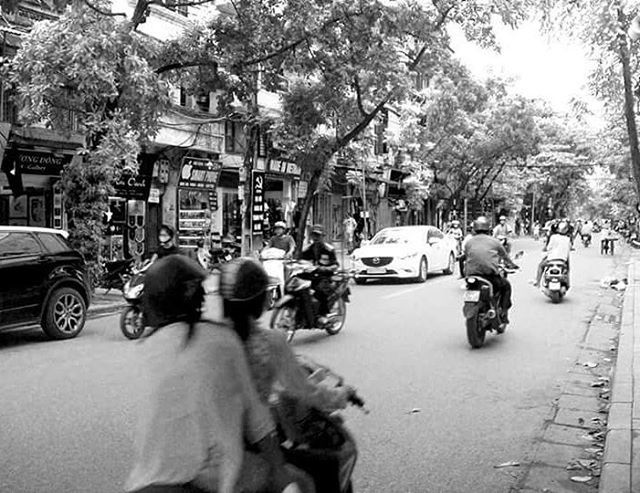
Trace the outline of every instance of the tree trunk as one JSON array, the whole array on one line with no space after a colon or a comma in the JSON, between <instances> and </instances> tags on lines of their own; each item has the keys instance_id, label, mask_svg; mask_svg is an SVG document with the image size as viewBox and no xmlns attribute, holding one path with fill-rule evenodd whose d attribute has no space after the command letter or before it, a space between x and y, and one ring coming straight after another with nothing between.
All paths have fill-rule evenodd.
<instances>
[{"instance_id":1,"label":"tree trunk","mask_svg":"<svg viewBox=\"0 0 640 493\"><path fill-rule=\"evenodd\" d=\"M252 182L252 173L255 163L255 153L257 145L256 139L257 129L257 125L253 123L246 124L247 131L245 132L246 138L246 144L243 165L246 180L244 188L242 211L243 211L241 238L241 252L244 257L250 254L253 233L252 230L252 192L251 188Z\"/></svg>"},{"instance_id":2,"label":"tree trunk","mask_svg":"<svg viewBox=\"0 0 640 493\"><path fill-rule=\"evenodd\" d=\"M622 66L624 86L625 114L631 159L631 166L636 188L637 199L640 199L640 153L635 112L635 104L631 76L629 48L627 43L626 32L622 31L618 36L619 48L619 54ZM617 13L620 28L624 25L625 16L622 7L618 4Z\"/></svg>"},{"instance_id":3,"label":"tree trunk","mask_svg":"<svg viewBox=\"0 0 640 493\"><path fill-rule=\"evenodd\" d=\"M322 170L321 172L322 167L313 172L307 188L307 193L304 200L297 226L298 232L296 240L296 249L295 254L297 258L302 250L302 246L304 242L306 231L306 226L307 218L309 214L315 193L318 187Z\"/></svg>"}]
</instances>

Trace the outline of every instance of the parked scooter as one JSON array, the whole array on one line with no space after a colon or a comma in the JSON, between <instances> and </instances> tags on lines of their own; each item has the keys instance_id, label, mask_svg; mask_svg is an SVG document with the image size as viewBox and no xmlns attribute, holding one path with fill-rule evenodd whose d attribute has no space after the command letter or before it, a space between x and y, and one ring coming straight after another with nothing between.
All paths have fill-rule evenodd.
<instances>
[{"instance_id":1,"label":"parked scooter","mask_svg":"<svg viewBox=\"0 0 640 493\"><path fill-rule=\"evenodd\" d=\"M286 332L288 343L292 340L297 330L308 329L317 329L324 330L330 335L334 335L340 332L344 326L346 319L346 304L349 300L350 290L348 285L351 274L346 271L334 271L330 276L323 272L324 267L316 266L307 261L294 261L287 264L288 274L284 289L285 294L275 305L271 321L271 328ZM319 295L326 296L329 313L321 318ZM312 280L319 280L314 290Z\"/></svg>"},{"instance_id":2,"label":"parked scooter","mask_svg":"<svg viewBox=\"0 0 640 493\"><path fill-rule=\"evenodd\" d=\"M123 311L120 318L120 328L125 337L132 340L140 338L144 331L144 318L142 310L142 297L144 286L145 270L134 270L133 276L125 284L123 291L123 296L129 305Z\"/></svg>"},{"instance_id":3,"label":"parked scooter","mask_svg":"<svg viewBox=\"0 0 640 493\"><path fill-rule=\"evenodd\" d=\"M563 260L550 260L545 267L542 278L541 289L545 295L549 297L553 303L560 303L566 294L569 288L569 272L567 262Z\"/></svg>"},{"instance_id":4,"label":"parked scooter","mask_svg":"<svg viewBox=\"0 0 640 493\"><path fill-rule=\"evenodd\" d=\"M309 474L314 479L316 491L326 493L353 493L353 488L351 479L357 458L357 449L354 439L345 426L341 417L334 414L330 415L311 408L301 408L295 401L282 396L273 408L281 435L282 451L287 461ZM298 357L299 362L310 378L324 386L333 386L338 387L343 385L343 379L329 369L305 357ZM350 399L350 403L364 409L364 401L354 393Z\"/></svg>"},{"instance_id":5,"label":"parked scooter","mask_svg":"<svg viewBox=\"0 0 640 493\"><path fill-rule=\"evenodd\" d=\"M267 301L269 309L273 308L278 300L281 299L284 293L285 281L285 258L286 252L278 248L266 248L261 251L259 258L262 264L269 277L268 296Z\"/></svg>"},{"instance_id":6,"label":"parked scooter","mask_svg":"<svg viewBox=\"0 0 640 493\"><path fill-rule=\"evenodd\" d=\"M104 273L100 281L100 287L106 289L107 293L112 289L123 290L126 282L132 274L132 267L135 261L134 258L104 262L103 265Z\"/></svg>"},{"instance_id":7,"label":"parked scooter","mask_svg":"<svg viewBox=\"0 0 640 493\"><path fill-rule=\"evenodd\" d=\"M492 282L480 276L467 276L466 281L466 290L464 294L464 304L463 311L466 321L466 328L468 341L472 348L480 348L484 343L486 332L491 330L501 335L506 329L506 324L502 323L502 308L501 297L495 292ZM509 275L517 271L503 267L501 275L505 278ZM515 256L515 260L523 257L523 252L519 252Z\"/></svg>"}]
</instances>

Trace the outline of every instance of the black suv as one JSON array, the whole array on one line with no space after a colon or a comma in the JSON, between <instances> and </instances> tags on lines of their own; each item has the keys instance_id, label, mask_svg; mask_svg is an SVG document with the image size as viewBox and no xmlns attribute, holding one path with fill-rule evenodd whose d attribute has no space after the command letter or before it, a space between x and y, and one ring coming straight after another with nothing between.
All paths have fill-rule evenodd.
<instances>
[{"instance_id":1,"label":"black suv","mask_svg":"<svg viewBox=\"0 0 640 493\"><path fill-rule=\"evenodd\" d=\"M66 339L76 337L84 327L90 296L84 260L81 254L70 247L66 239L67 235L64 231L44 228L9 226L0 226L0 330L29 325L40 324L47 335L55 339Z\"/></svg>"}]
</instances>

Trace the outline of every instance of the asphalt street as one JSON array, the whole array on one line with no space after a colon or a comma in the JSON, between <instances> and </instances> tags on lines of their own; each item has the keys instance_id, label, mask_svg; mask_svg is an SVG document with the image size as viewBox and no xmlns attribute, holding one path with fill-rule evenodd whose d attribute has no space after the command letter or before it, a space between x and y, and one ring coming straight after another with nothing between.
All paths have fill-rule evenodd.
<instances>
[{"instance_id":1,"label":"asphalt street","mask_svg":"<svg viewBox=\"0 0 640 493\"><path fill-rule=\"evenodd\" d=\"M461 310L463 287L457 276L432 276L425 284L375 283L352 287L353 295L344 332L332 337L319 332L298 333L293 348L331 367L359 389L371 412L367 415L355 409L345 412L346 422L357 438L360 454L355 477L356 492L507 492L522 473L550 407L574 361L600 291L599 282L612 266L611 258L601 257L594 246L586 251L579 245L572 259L572 288L562 305L554 305L527 282L533 277L542 244L517 239L514 250L526 249L522 272L512 277L515 307L511 315L512 324L504 335L489 335L485 347L472 351L467 343ZM141 346L121 336L116 315L89 321L84 332L74 341L48 342L37 332L0 335L0 493L85 492L118 492L130 467L136 400L141 390L137 381L136 353ZM522 467L494 469L494 465L518 460Z\"/></svg>"}]
</instances>

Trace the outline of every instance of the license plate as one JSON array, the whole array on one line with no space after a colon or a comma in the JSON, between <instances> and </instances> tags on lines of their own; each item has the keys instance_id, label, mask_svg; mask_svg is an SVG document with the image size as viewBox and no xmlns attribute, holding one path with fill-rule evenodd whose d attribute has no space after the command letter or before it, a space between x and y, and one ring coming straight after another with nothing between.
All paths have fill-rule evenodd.
<instances>
[{"instance_id":1,"label":"license plate","mask_svg":"<svg viewBox=\"0 0 640 493\"><path fill-rule=\"evenodd\" d=\"M550 282L548 286L548 289L551 290L559 290L561 289L561 285L560 282Z\"/></svg>"},{"instance_id":2,"label":"license plate","mask_svg":"<svg viewBox=\"0 0 640 493\"><path fill-rule=\"evenodd\" d=\"M371 269L367 269L367 274L372 275L386 274L386 269L382 268L369 268Z\"/></svg>"},{"instance_id":3,"label":"license plate","mask_svg":"<svg viewBox=\"0 0 640 493\"><path fill-rule=\"evenodd\" d=\"M472 291L466 291L464 294L464 301L467 302L478 302L480 299L480 291L470 290Z\"/></svg>"}]
</instances>

